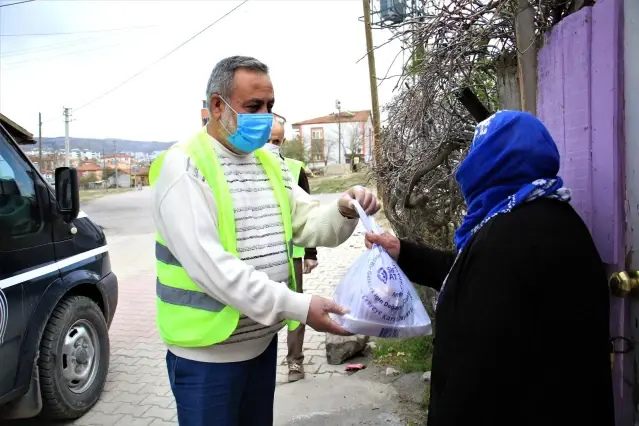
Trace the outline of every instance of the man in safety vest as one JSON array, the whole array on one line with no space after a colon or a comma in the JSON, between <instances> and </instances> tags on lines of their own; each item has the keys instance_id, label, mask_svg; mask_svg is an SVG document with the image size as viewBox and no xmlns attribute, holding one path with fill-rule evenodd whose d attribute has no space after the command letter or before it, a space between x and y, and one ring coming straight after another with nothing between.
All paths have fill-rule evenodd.
<instances>
[{"instance_id":1,"label":"man in safety vest","mask_svg":"<svg viewBox=\"0 0 639 426\"><path fill-rule=\"evenodd\" d=\"M271 132L271 137L265 147L270 151L285 160L294 182L306 192L310 194L310 187L308 179L304 170L304 166L303 162L290 158L286 158L281 155L280 150L281 146L285 139L284 118L276 115ZM304 378L304 373L303 364L304 358L303 349L305 329L305 325L300 325L297 329L288 331L287 338L288 353L286 359L289 371L288 376L288 381L293 382ZM303 274L307 274L317 267L317 252L316 248L304 248L295 246L293 249L293 260L295 271L296 283L298 292L303 293Z\"/></svg>"},{"instance_id":2,"label":"man in safety vest","mask_svg":"<svg viewBox=\"0 0 639 426\"><path fill-rule=\"evenodd\" d=\"M154 161L150 171L152 191L152 212L157 228L155 248L157 277L156 284L158 331L167 346L167 368L181 426L271 426L273 422L273 403L276 378L277 333L287 322L290 330L304 323L319 331L341 334L348 333L331 320L328 313L345 314L345 310L328 299L296 292L292 253L293 244L302 247L337 246L350 237L358 221L351 201L357 200L370 215L381 207L372 192L362 187L354 187L342 195L336 203L322 206L294 182L284 161L262 148L270 136L273 120L274 93L267 66L254 58L234 56L221 60L212 71L206 91L210 120L200 131L173 146Z\"/></svg>"}]
</instances>

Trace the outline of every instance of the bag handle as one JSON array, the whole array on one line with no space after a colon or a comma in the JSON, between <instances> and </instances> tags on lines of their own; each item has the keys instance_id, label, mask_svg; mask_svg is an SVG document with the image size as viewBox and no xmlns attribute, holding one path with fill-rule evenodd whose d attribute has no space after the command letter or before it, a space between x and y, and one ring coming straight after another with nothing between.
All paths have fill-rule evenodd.
<instances>
[{"instance_id":1,"label":"bag handle","mask_svg":"<svg viewBox=\"0 0 639 426\"><path fill-rule=\"evenodd\" d=\"M371 232L377 234L382 234L383 230L374 220L374 219L365 212L357 200L352 200L351 203L355 208L366 231Z\"/></svg>"}]
</instances>

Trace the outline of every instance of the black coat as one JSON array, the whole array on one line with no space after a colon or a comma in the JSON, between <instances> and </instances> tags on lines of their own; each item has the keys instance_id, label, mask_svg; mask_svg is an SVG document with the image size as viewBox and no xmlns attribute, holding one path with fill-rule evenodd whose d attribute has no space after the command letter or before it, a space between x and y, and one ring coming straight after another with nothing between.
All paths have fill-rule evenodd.
<instances>
[{"instance_id":1,"label":"black coat","mask_svg":"<svg viewBox=\"0 0 639 426\"><path fill-rule=\"evenodd\" d=\"M540 199L521 206L488 222L470 241L453 267L455 255L402 241L398 264L412 281L439 290L446 274L451 271L436 313L436 332L433 362L428 426L614 426L609 337L609 295L605 270L588 230L578 215L568 203L547 199Z\"/></svg>"}]
</instances>

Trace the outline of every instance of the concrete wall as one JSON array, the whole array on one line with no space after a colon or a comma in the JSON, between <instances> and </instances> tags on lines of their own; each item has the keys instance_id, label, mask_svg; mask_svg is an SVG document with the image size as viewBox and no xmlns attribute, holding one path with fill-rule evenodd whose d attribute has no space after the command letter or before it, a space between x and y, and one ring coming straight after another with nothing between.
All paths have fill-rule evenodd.
<instances>
[{"instance_id":1,"label":"concrete wall","mask_svg":"<svg viewBox=\"0 0 639 426\"><path fill-rule=\"evenodd\" d=\"M131 176L128 174L122 173L118 173L117 183L117 187L124 188L129 188L131 185ZM116 182L115 177L115 175L110 175L107 180L108 184L109 187L114 186Z\"/></svg>"}]
</instances>

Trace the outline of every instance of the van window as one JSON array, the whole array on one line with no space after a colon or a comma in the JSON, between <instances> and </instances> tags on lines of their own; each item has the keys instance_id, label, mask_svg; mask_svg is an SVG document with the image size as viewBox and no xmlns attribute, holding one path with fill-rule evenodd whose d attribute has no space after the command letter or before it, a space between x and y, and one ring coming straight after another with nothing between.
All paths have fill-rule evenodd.
<instances>
[{"instance_id":1,"label":"van window","mask_svg":"<svg viewBox=\"0 0 639 426\"><path fill-rule=\"evenodd\" d=\"M42 221L36 195L34 182L32 177L33 171L8 142L4 135L0 132L0 240L3 244L7 239L36 233L40 229Z\"/></svg>"}]
</instances>

